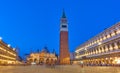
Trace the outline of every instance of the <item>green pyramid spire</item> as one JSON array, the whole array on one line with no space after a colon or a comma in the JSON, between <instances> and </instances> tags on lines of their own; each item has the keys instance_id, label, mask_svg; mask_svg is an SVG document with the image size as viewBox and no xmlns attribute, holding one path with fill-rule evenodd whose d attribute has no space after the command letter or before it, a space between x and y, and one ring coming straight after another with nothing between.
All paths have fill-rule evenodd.
<instances>
[{"instance_id":1,"label":"green pyramid spire","mask_svg":"<svg viewBox=\"0 0 120 73\"><path fill-rule=\"evenodd\" d=\"M63 8L63 11L62 18L66 18L65 12Z\"/></svg>"}]
</instances>

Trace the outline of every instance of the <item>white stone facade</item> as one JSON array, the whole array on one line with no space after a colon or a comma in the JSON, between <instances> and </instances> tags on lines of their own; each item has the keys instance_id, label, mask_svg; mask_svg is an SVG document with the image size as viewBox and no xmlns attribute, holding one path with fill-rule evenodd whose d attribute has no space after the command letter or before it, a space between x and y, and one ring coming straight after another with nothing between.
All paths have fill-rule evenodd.
<instances>
[{"instance_id":1,"label":"white stone facade","mask_svg":"<svg viewBox=\"0 0 120 73\"><path fill-rule=\"evenodd\" d=\"M117 53L120 53L120 22L118 22L118 23L105 30L99 34L89 40L78 47L75 52L76 54L75 58L78 59L82 59L80 60L84 59L84 56L87 60L87 58L91 58L99 56L99 57L105 55L107 55L109 54L109 56L110 57L106 56L106 58L108 57L110 60L111 56L110 55L116 53L116 57L118 57Z\"/></svg>"}]
</instances>

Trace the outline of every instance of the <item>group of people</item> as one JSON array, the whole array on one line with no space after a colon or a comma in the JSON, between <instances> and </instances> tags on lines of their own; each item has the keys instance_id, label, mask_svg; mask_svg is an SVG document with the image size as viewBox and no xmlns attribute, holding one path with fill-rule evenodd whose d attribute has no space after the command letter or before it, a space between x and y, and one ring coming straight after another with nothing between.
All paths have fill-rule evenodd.
<instances>
[{"instance_id":1,"label":"group of people","mask_svg":"<svg viewBox=\"0 0 120 73\"><path fill-rule=\"evenodd\" d=\"M46 60L46 66L51 67L55 67L56 63L56 60L50 59L52 60L47 59L49 60Z\"/></svg>"}]
</instances>

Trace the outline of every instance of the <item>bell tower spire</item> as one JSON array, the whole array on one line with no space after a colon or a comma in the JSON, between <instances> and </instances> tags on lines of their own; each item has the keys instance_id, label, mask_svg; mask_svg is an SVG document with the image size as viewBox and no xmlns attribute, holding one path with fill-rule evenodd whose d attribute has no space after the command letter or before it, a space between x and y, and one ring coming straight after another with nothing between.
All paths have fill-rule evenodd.
<instances>
[{"instance_id":1,"label":"bell tower spire","mask_svg":"<svg viewBox=\"0 0 120 73\"><path fill-rule=\"evenodd\" d=\"M63 8L63 13L62 14L60 27L60 31L68 31L68 25L67 20L64 9Z\"/></svg>"},{"instance_id":2,"label":"bell tower spire","mask_svg":"<svg viewBox=\"0 0 120 73\"><path fill-rule=\"evenodd\" d=\"M62 18L66 18L65 12L64 8L63 11Z\"/></svg>"}]
</instances>

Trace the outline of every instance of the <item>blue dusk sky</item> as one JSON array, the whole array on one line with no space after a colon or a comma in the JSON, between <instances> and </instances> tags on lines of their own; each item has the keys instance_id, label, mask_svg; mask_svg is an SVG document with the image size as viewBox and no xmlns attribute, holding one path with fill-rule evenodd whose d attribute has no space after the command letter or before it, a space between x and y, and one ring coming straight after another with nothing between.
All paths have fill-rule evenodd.
<instances>
[{"instance_id":1,"label":"blue dusk sky","mask_svg":"<svg viewBox=\"0 0 120 73\"><path fill-rule=\"evenodd\" d=\"M6 43L11 44L12 47L18 47L20 56L24 57L26 53L27 54L31 52L29 51L36 52L38 48L40 50L45 46L47 46L51 53L54 48L59 55L59 46L60 30L60 20L62 15L63 7L64 9L68 20L69 30L69 46L70 52L74 52L74 51L79 45L83 43L97 34L101 32L106 28L107 28L116 23L120 21L120 0L0 0L0 35Z\"/></svg>"}]
</instances>

